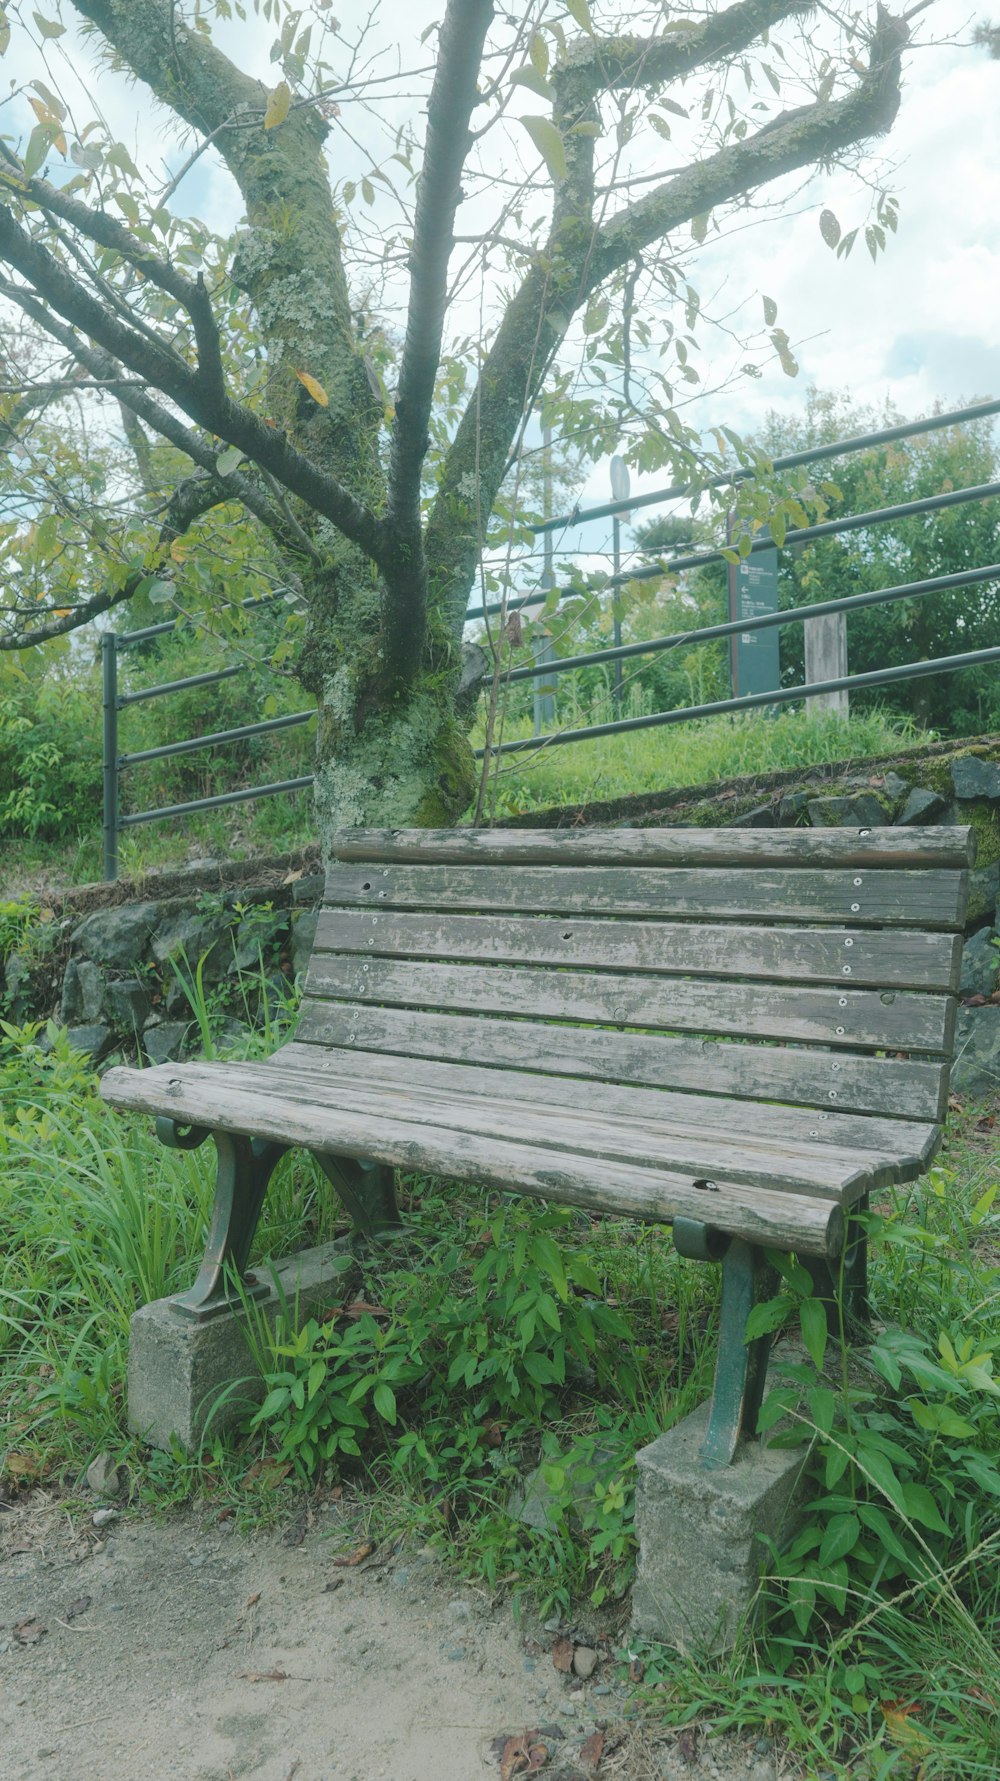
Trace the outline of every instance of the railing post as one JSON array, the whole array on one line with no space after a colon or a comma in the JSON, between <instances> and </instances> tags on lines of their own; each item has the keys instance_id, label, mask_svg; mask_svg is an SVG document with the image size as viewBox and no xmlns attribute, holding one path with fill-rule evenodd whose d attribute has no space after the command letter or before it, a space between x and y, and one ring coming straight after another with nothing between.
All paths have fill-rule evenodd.
<instances>
[{"instance_id":1,"label":"railing post","mask_svg":"<svg viewBox=\"0 0 1000 1781\"><path fill-rule=\"evenodd\" d=\"M806 619L804 623L804 680L807 686L848 677L846 613L842 611ZM806 713L808 718L832 717L846 722L849 716L849 692L846 687L836 691L806 697Z\"/></svg>"},{"instance_id":2,"label":"railing post","mask_svg":"<svg viewBox=\"0 0 1000 1781\"><path fill-rule=\"evenodd\" d=\"M115 882L118 876L118 696L117 671L117 637L114 630L101 635L103 734L103 873L106 882Z\"/></svg>"}]
</instances>

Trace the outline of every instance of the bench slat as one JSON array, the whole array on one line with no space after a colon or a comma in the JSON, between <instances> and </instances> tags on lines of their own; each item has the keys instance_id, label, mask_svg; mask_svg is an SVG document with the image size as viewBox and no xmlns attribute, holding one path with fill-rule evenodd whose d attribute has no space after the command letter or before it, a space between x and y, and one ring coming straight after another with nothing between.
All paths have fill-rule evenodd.
<instances>
[{"instance_id":1,"label":"bench slat","mask_svg":"<svg viewBox=\"0 0 1000 1781\"><path fill-rule=\"evenodd\" d=\"M695 925L691 923L577 918L572 923L548 917L394 912L392 921L375 920L368 910L323 908L317 926L314 959L325 951L443 959L575 966L794 982L827 981L884 989L913 988L946 992L958 989L962 944L960 935L905 931Z\"/></svg>"},{"instance_id":2,"label":"bench slat","mask_svg":"<svg viewBox=\"0 0 1000 1781\"><path fill-rule=\"evenodd\" d=\"M972 863L975 842L970 829L925 826L901 829L877 826L870 828L850 828L747 831L676 828L559 830L556 834L534 829L454 830L341 830L334 838L332 853L336 859L403 863L417 858L426 863L537 864L603 864L724 866L825 864L912 867L945 866L966 867Z\"/></svg>"},{"instance_id":3,"label":"bench slat","mask_svg":"<svg viewBox=\"0 0 1000 1781\"><path fill-rule=\"evenodd\" d=\"M813 921L953 930L963 926L967 886L962 872L944 870L821 871L810 868L733 870L649 868L440 866L394 865L382 868L334 864L326 876L326 901L371 906L382 920L397 906L482 912L488 910L571 914L682 915L701 921L711 918Z\"/></svg>"},{"instance_id":4,"label":"bench slat","mask_svg":"<svg viewBox=\"0 0 1000 1781\"><path fill-rule=\"evenodd\" d=\"M778 1046L751 1046L723 1040L700 1041L657 1034L620 1033L598 1028L554 1027L526 1020L503 1020L309 1001L304 1007L297 1036L302 1042L495 1065L504 1064L555 1074L703 1090L754 1101L770 1097L787 1103L934 1120L945 1117L946 1067L930 1062L834 1055Z\"/></svg>"},{"instance_id":5,"label":"bench slat","mask_svg":"<svg viewBox=\"0 0 1000 1781\"><path fill-rule=\"evenodd\" d=\"M566 1149L572 1132L575 1148L613 1162L625 1160L648 1166L662 1166L699 1176L755 1182L778 1191L810 1191L848 1205L867 1190L887 1186L899 1177L889 1156L769 1136L748 1137L734 1128L708 1122L699 1130L651 1122L642 1126L605 1108L598 1092L589 1107L560 1106L554 1095L549 1104L529 1103L517 1105L515 1130L510 1102L475 1094L423 1087L415 1095L409 1085L316 1074L308 1070L279 1070L262 1063L244 1065L246 1086L323 1106L345 1106L356 1112L367 1111L374 1119L399 1118L542 1146Z\"/></svg>"},{"instance_id":6,"label":"bench slat","mask_svg":"<svg viewBox=\"0 0 1000 1781\"><path fill-rule=\"evenodd\" d=\"M313 958L307 993L312 997L464 1011L501 1013L629 1026L821 1042L840 1047L859 1046L940 1053L951 1047L955 1009L950 998L903 994L884 1003L879 993L852 990L762 987L701 980L516 967L466 965L324 954Z\"/></svg>"},{"instance_id":7,"label":"bench slat","mask_svg":"<svg viewBox=\"0 0 1000 1781\"><path fill-rule=\"evenodd\" d=\"M928 1166L940 1142L940 1128L936 1124L750 1102L672 1090L531 1074L526 1071L499 1069L458 1062L408 1057L404 1066L407 1085L463 1097L485 1096L507 1106L594 1107L639 1126L685 1134L712 1128L737 1131L750 1142L766 1142L774 1138L788 1143L829 1145L852 1151L867 1168L891 1160L897 1180L909 1180ZM400 1060L392 1055L331 1050L292 1041L263 1063L263 1069L291 1070L316 1082L399 1084Z\"/></svg>"},{"instance_id":8,"label":"bench slat","mask_svg":"<svg viewBox=\"0 0 1000 1781\"><path fill-rule=\"evenodd\" d=\"M247 1090L241 1065L204 1064L188 1067L169 1064L142 1071L113 1069L104 1076L101 1094L116 1105L328 1152L446 1175L607 1213L667 1221L677 1216L715 1221L724 1229L755 1244L835 1256L843 1244L844 1216L839 1205L813 1195L775 1191L745 1182L717 1181L713 1192L696 1189L691 1178L666 1169L621 1162L610 1171L606 1161L555 1148L542 1152L532 1147L399 1119L379 1119L344 1108L323 1108L280 1095Z\"/></svg>"}]
</instances>

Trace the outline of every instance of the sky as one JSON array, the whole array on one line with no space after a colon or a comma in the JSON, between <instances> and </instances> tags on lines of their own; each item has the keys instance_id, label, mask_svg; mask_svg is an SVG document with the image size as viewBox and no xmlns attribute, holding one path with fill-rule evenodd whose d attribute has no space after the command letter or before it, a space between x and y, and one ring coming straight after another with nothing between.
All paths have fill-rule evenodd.
<instances>
[{"instance_id":1,"label":"sky","mask_svg":"<svg viewBox=\"0 0 1000 1781\"><path fill-rule=\"evenodd\" d=\"M821 239L817 218L824 207L834 210L844 231L866 220L867 197L852 174L837 170L816 175L804 190L789 182L788 214L707 243L697 257L697 282L705 301L729 313L734 326L759 327L762 293L774 299L800 365L799 377L789 380L772 361L757 380L741 377L722 393L695 398L683 418L703 430L720 423L751 433L769 409L801 414L808 386L849 392L855 400L878 404L888 400L908 416L1000 392L1000 65L968 45L975 13L959 0L938 0L918 22L923 38L961 40L913 51L906 56L904 100L891 138L877 150L894 165L887 183L900 200L899 232L874 266L860 238L850 258L837 260ZM176 140L151 138L144 96L119 76L104 69L94 77L95 90L121 138L176 169L184 154ZM214 228L225 232L237 222L240 209L229 176L210 150L183 182L175 203L198 212ZM268 84L278 78L268 56L274 28L251 16L249 24L218 27L219 45ZM384 0L375 42L405 44L407 60L420 28L440 15L440 0ZM336 154L344 171L364 169L349 140L353 114L345 107ZM601 501L610 494L606 460L588 473L583 499ZM0 111L0 128L17 126L28 114L18 99ZM16 37L6 63L25 76L28 60ZM73 25L56 49L78 55ZM722 341L716 363L728 369L735 350ZM632 478L635 493L657 486L657 479ZM409 107L400 101L388 115L402 117ZM525 111L543 108L527 94Z\"/></svg>"}]
</instances>

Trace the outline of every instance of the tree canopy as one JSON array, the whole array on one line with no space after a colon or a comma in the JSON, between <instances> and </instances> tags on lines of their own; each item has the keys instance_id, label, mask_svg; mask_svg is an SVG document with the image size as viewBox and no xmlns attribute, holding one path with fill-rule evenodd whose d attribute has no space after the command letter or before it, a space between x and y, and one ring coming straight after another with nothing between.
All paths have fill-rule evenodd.
<instances>
[{"instance_id":1,"label":"tree canopy","mask_svg":"<svg viewBox=\"0 0 1000 1781\"><path fill-rule=\"evenodd\" d=\"M716 11L542 0L507 10L487 0L448 0L408 60L390 46L399 18L341 27L324 0L299 10L276 0L67 0L0 6L0 49L17 58L11 117L26 127L0 140L0 297L23 324L6 335L0 409L9 515L0 524L0 649L18 649L66 634L136 598L217 618L229 593L277 589L297 616L296 669L318 703L317 811L323 836L340 822L451 822L468 804L475 777L467 734L484 661L462 644L466 612L487 544L518 536L535 425L546 421L572 449L598 454L620 440L634 465L707 478L720 465L683 417L705 316L687 264L692 251L792 175L848 158L893 124L909 25L885 12L814 15L800 0L739 0ZM130 145L117 138L94 66L132 80L168 141L168 172L155 171L148 125ZM181 198L209 163L232 201L233 229L209 229ZM874 256L895 224L895 203L876 182L866 236ZM791 341L765 296L763 349L794 371ZM848 252L852 237L827 210L818 220L828 250ZM82 416L89 450L71 457L66 444L67 403Z\"/></svg>"}]
</instances>

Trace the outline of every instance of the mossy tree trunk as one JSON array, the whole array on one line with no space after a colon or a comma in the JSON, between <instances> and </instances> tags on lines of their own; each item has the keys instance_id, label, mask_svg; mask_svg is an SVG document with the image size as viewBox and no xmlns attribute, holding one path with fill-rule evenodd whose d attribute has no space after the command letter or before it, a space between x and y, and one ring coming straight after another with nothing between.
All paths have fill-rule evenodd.
<instances>
[{"instance_id":1,"label":"mossy tree trunk","mask_svg":"<svg viewBox=\"0 0 1000 1781\"><path fill-rule=\"evenodd\" d=\"M551 177L549 237L513 292L442 461L429 505L424 480L463 177L477 109L501 103L483 59L497 21L492 0L448 0L439 29L413 217L408 306L392 411L365 361L364 330L353 308L326 146L329 126L321 95L297 97L284 82L270 94L184 19L174 0L71 0L110 57L223 157L246 210L227 278L248 302L266 352L266 397L251 401L222 353L227 286L212 289L125 207L124 223L111 214L82 149L79 180L61 188L6 151L0 242L9 295L67 354L80 375L112 388L141 426L180 449L192 464L163 517L162 562L193 519L221 501L240 500L278 544L309 608L300 675L318 701L317 816L324 844L339 824L450 824L468 807L476 777L468 736L476 689L462 650L465 616L489 518L520 434L572 319L596 292L683 224L889 128L897 108L905 25L878 9L868 60L837 98L827 93L734 134L690 166L643 185L605 221L595 180L595 143L608 121L601 107L643 89L648 101L699 70L727 66L799 8L798 0L741 0L678 31L648 38L602 35L598 24L567 42L541 82L548 113L540 140ZM12 623L0 636L2 648L20 648L70 630L131 595L150 569L59 612ZM59 119L40 125L58 142Z\"/></svg>"}]
</instances>

